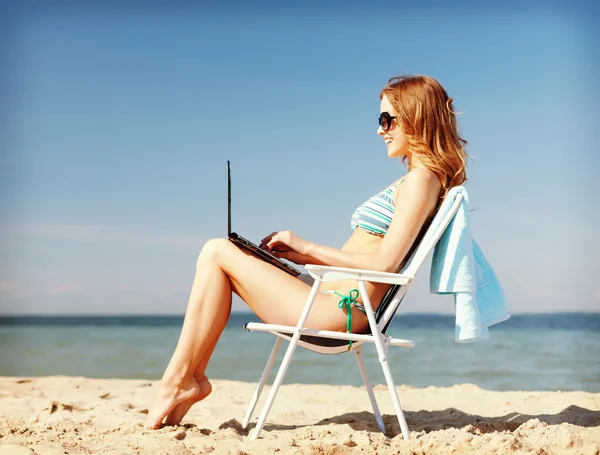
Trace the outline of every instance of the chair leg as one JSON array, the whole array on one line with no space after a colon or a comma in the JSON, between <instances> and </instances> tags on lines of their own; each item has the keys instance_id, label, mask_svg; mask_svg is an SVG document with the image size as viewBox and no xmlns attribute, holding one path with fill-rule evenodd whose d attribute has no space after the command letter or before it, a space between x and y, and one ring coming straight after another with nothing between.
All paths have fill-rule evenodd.
<instances>
[{"instance_id":1,"label":"chair leg","mask_svg":"<svg viewBox=\"0 0 600 455\"><path fill-rule=\"evenodd\" d=\"M242 428L246 429L251 418L264 386L267 380L272 368L276 358L278 352L282 342L282 338L278 337L270 355L262 375L249 405L242 423Z\"/></svg>"},{"instance_id":2,"label":"chair leg","mask_svg":"<svg viewBox=\"0 0 600 455\"><path fill-rule=\"evenodd\" d=\"M320 281L316 280L310 292L304 309L300 317L294 333L287 349L268 397L255 428L250 437L250 441L258 438L261 432L280 386L286 373L294 352L297 346L300 336L300 332L305 324L313 304L320 285Z\"/></svg>"},{"instance_id":3,"label":"chair leg","mask_svg":"<svg viewBox=\"0 0 600 455\"><path fill-rule=\"evenodd\" d=\"M387 359L386 353L384 352L383 358L380 354L380 361L384 374L391 398L393 404L397 415L398 420L403 436L405 440L409 440L409 430L406 421L399 399Z\"/></svg>"},{"instance_id":4,"label":"chair leg","mask_svg":"<svg viewBox=\"0 0 600 455\"><path fill-rule=\"evenodd\" d=\"M387 359L387 344L384 345L383 336L377 327L377 324L368 295L364 281L359 280L358 283L360 293L363 297L363 303L365 307L370 327L374 340L379 359L397 416L402 433L405 440L409 440L409 431L392 376Z\"/></svg>"},{"instance_id":5,"label":"chair leg","mask_svg":"<svg viewBox=\"0 0 600 455\"><path fill-rule=\"evenodd\" d=\"M367 375L367 372L362 359L362 346L360 346L354 350L357 360L361 374L363 380L372 406L377 424L383 433L386 434L385 427L377 402L375 398L373 390L370 382Z\"/></svg>"},{"instance_id":6,"label":"chair leg","mask_svg":"<svg viewBox=\"0 0 600 455\"><path fill-rule=\"evenodd\" d=\"M256 426L250 437L250 440L256 440L259 436L266 421L266 419L274 401L279 388L281 385L294 352L297 345L299 332L292 337L292 340L289 345L269 394L266 402L261 413Z\"/></svg>"}]
</instances>

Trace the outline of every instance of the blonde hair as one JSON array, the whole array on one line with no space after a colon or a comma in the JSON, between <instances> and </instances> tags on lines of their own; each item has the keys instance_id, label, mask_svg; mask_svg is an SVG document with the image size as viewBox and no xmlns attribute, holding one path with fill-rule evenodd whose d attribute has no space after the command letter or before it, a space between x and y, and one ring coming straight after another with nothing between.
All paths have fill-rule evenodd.
<instances>
[{"instance_id":1,"label":"blonde hair","mask_svg":"<svg viewBox=\"0 0 600 455\"><path fill-rule=\"evenodd\" d=\"M465 150L467 143L459 134L453 101L438 81L430 77L417 75L418 76L398 76L390 79L381 92L380 97L386 96L396 111L397 115L396 122L401 128L406 138L409 151L437 176L442 185L441 199L445 197L450 188L460 185L466 181L466 159L468 155ZM406 156L403 161L406 166Z\"/></svg>"}]
</instances>

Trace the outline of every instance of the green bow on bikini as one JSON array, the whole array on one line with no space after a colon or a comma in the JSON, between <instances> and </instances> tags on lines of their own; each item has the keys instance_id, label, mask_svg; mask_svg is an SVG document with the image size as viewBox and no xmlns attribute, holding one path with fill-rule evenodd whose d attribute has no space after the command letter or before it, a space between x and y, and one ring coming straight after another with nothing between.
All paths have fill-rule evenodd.
<instances>
[{"instance_id":1,"label":"green bow on bikini","mask_svg":"<svg viewBox=\"0 0 600 455\"><path fill-rule=\"evenodd\" d=\"M347 318L346 333L352 333L352 306L354 302L356 302L359 296L359 292L356 288L349 291L349 295L344 295L333 290L334 293L342 298L338 303L338 307L346 310L347 314ZM353 341L351 339L349 342L349 350L352 351L352 345Z\"/></svg>"}]
</instances>

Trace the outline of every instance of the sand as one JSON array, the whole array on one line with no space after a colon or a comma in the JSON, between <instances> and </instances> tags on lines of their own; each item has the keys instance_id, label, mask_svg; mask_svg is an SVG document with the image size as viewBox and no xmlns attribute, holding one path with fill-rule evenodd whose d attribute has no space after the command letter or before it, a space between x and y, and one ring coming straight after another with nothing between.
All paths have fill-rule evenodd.
<instances>
[{"instance_id":1,"label":"sand","mask_svg":"<svg viewBox=\"0 0 600 455\"><path fill-rule=\"evenodd\" d=\"M213 394L193 407L180 426L164 427L156 431L146 430L143 426L157 382L145 380L89 379L81 377L46 377L34 378L0 377L0 455L127 454L161 454L180 455L203 454L411 454L555 454L600 455L600 393L573 392L487 391L469 383L445 388L429 387L421 389L404 386L398 388L411 433L410 441L403 441L386 386L376 386L376 394L388 431L388 438L379 432L364 387L290 384L282 386L259 441L250 441L240 424L255 384L221 380L213 381ZM259 405L263 403L268 392L266 387ZM249 428L257 421L255 416Z\"/></svg>"}]
</instances>

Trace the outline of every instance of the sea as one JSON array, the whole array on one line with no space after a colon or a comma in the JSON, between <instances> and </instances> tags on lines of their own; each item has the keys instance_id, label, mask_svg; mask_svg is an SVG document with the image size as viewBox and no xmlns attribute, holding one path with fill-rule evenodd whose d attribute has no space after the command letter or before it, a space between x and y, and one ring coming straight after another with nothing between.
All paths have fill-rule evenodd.
<instances>
[{"instance_id":1,"label":"sea","mask_svg":"<svg viewBox=\"0 0 600 455\"><path fill-rule=\"evenodd\" d=\"M388 358L395 382L416 387L443 386L470 382L488 390L531 390L600 392L600 313L555 313L543 314L513 315L511 319L492 327L490 339L469 343L454 342L454 317L450 315L420 314L397 315L387 333L395 337L412 339L416 344L415 348L389 347ZM0 376L37 376L58 375L83 376L93 378L160 379L176 345L184 316L28 316L19 317L0 316ZM259 320L252 313L233 313L214 353L207 371L208 378L255 382L259 380L275 339L272 334L244 331L243 323ZM303 383L363 385L354 354L348 352L338 355L322 355L298 347L283 383ZM385 382L374 345L366 345L363 350L366 367L372 383L381 385ZM283 343L278 358L279 362L283 356L287 342ZM277 374L274 367L270 380Z\"/></svg>"}]
</instances>

